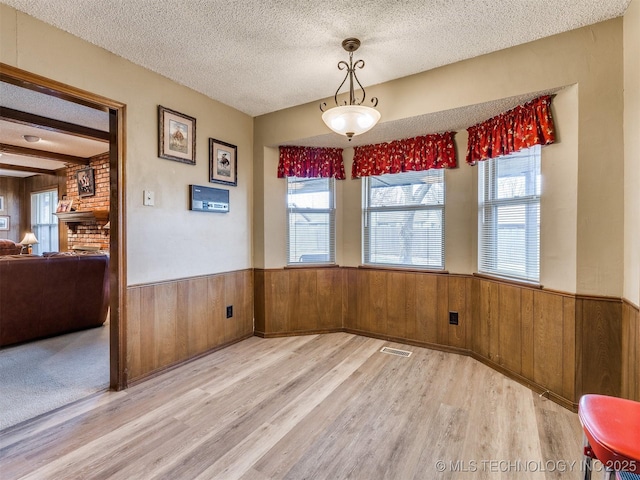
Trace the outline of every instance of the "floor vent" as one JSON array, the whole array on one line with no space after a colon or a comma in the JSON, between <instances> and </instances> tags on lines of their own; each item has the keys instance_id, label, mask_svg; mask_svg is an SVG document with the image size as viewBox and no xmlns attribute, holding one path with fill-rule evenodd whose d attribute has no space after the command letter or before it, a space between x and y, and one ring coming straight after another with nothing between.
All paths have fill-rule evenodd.
<instances>
[{"instance_id":1,"label":"floor vent","mask_svg":"<svg viewBox=\"0 0 640 480\"><path fill-rule=\"evenodd\" d=\"M398 356L406 357L410 356L412 352L403 350L396 349L388 347L383 347L380 351L380 352Z\"/></svg>"}]
</instances>

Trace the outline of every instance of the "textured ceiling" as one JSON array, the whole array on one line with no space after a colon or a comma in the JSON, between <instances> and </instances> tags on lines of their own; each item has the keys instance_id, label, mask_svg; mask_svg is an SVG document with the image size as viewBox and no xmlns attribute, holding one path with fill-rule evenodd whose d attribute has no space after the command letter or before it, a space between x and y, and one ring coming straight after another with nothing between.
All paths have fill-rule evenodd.
<instances>
[{"instance_id":1,"label":"textured ceiling","mask_svg":"<svg viewBox=\"0 0 640 480\"><path fill-rule=\"evenodd\" d=\"M49 118L108 132L109 128L109 117L106 112L74 103L49 95L0 81L0 106Z\"/></svg>"},{"instance_id":2,"label":"textured ceiling","mask_svg":"<svg viewBox=\"0 0 640 480\"><path fill-rule=\"evenodd\" d=\"M630 0L364 0L352 3L342 0L310 1L278 0L245 1L235 0L1 0L7 4L250 115L255 116L332 96L343 77L335 65L348 57L339 44L345 37L359 37L363 45L354 57L366 59L366 67L358 74L365 87L623 15Z\"/></svg>"}]
</instances>

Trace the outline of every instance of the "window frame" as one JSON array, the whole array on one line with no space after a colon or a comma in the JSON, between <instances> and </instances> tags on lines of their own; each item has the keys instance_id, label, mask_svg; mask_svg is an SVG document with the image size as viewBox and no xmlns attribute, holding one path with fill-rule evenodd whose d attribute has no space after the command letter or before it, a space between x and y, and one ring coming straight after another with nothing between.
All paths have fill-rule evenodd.
<instances>
[{"instance_id":1,"label":"window frame","mask_svg":"<svg viewBox=\"0 0 640 480\"><path fill-rule=\"evenodd\" d=\"M336 180L332 177L315 177L311 178L295 177L287 177L287 193L285 198L287 213L286 218L286 250L287 266L328 265L336 265ZM329 256L327 260L322 260L312 254L308 254L311 258L307 261L291 261L291 215L310 214L314 215L321 214L325 214L329 216L329 237L326 242L329 246ZM313 181L319 180L326 180L328 185L329 201L329 207L325 208L290 207L289 204L290 185L292 181L298 182ZM297 258L302 258L302 254Z\"/></svg>"},{"instance_id":2,"label":"window frame","mask_svg":"<svg viewBox=\"0 0 640 480\"><path fill-rule=\"evenodd\" d=\"M376 176L363 177L362 198L362 263L367 266L380 267L417 269L428 271L445 271L445 254L446 246L445 239L446 185L444 169L431 169L418 172L414 171ZM372 253L371 248L371 215L377 213L410 212L427 212L434 211L439 212L441 233L440 237L440 261L438 266L433 264L427 265L410 263L375 262L371 260ZM442 194L442 203L434 204L410 204L387 206L371 206L372 179L389 175L401 175L406 174L437 175L441 176ZM419 183L413 182L407 185L418 185Z\"/></svg>"},{"instance_id":3,"label":"window frame","mask_svg":"<svg viewBox=\"0 0 640 480\"><path fill-rule=\"evenodd\" d=\"M541 170L542 158L540 145L536 145L512 154L489 159L479 163L478 178L478 245L477 252L478 272L482 274L514 281L538 285L540 281L540 270L541 248L540 238L541 226ZM525 271L520 275L515 269L504 269L499 267L500 260L498 252L499 244L498 238L499 230L497 209L506 207L523 207L525 245L524 250L524 262L518 266ZM527 171L524 176L525 180L524 191L529 193L502 198L492 198L499 195L499 187L498 183L500 176L496 170L498 162L507 162L526 155L530 159L534 157L532 164L535 168ZM531 206L537 208L537 216L533 213ZM485 239L490 236L489 245ZM487 222L482 220L488 218Z\"/></svg>"},{"instance_id":4,"label":"window frame","mask_svg":"<svg viewBox=\"0 0 640 480\"><path fill-rule=\"evenodd\" d=\"M30 226L31 230L39 241L39 243L33 245L33 254L40 255L46 251L57 251L59 248L59 222L55 212L58 200L58 192L55 188L30 193ZM39 215L38 207L35 206L39 201L35 199L45 194L50 194L52 201L50 207L50 218L51 222L47 223L37 223ZM40 233L41 229L49 227L49 242L46 247L43 243L44 236ZM55 239L55 243L51 241Z\"/></svg>"}]
</instances>

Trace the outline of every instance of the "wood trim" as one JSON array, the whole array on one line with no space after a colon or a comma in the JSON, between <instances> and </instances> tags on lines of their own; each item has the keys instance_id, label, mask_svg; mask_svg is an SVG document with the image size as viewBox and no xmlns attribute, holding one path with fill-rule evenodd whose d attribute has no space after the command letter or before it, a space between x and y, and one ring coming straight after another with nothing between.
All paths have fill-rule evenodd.
<instances>
[{"instance_id":1,"label":"wood trim","mask_svg":"<svg viewBox=\"0 0 640 480\"><path fill-rule=\"evenodd\" d=\"M235 340L254 333L254 273L251 269L232 272L136 286L127 288L127 317L128 321L127 338L127 382L132 382L172 365L177 364ZM233 314L231 318L226 317L226 305L233 305Z\"/></svg>"},{"instance_id":2,"label":"wood trim","mask_svg":"<svg viewBox=\"0 0 640 480\"><path fill-rule=\"evenodd\" d=\"M242 269L224 272L219 272L208 274L199 275L191 277L182 277L178 278L152 282L135 284L129 285L127 287L128 289L145 287L149 287L160 286L175 283L183 282L192 280L209 278L213 276L220 276L228 274L244 272L254 272L260 269L246 268Z\"/></svg>"},{"instance_id":3,"label":"wood trim","mask_svg":"<svg viewBox=\"0 0 640 480\"><path fill-rule=\"evenodd\" d=\"M57 170L50 170L33 167L21 166L8 164L0 163L0 169L15 171L34 173L38 174L47 175L57 176Z\"/></svg>"},{"instance_id":4,"label":"wood trim","mask_svg":"<svg viewBox=\"0 0 640 480\"><path fill-rule=\"evenodd\" d=\"M639 313L640 313L640 306L637 305L627 299L623 297L622 300L623 304L635 310Z\"/></svg>"},{"instance_id":5,"label":"wood trim","mask_svg":"<svg viewBox=\"0 0 640 480\"><path fill-rule=\"evenodd\" d=\"M4 120L15 123L64 134L100 141L109 143L109 132L103 131L88 127L37 115L12 109L5 107L0 107L0 120Z\"/></svg>"},{"instance_id":6,"label":"wood trim","mask_svg":"<svg viewBox=\"0 0 640 480\"><path fill-rule=\"evenodd\" d=\"M537 290L538 289L543 289L543 286L539 284L525 282L507 278L503 277L494 276L476 272L472 274L472 276L481 279L491 281L502 284L514 285L515 286L529 288Z\"/></svg>"},{"instance_id":7,"label":"wood trim","mask_svg":"<svg viewBox=\"0 0 640 480\"><path fill-rule=\"evenodd\" d=\"M297 270L304 269L331 269L342 268L336 264L302 264L300 265L287 265L283 267L284 270L291 269Z\"/></svg>"},{"instance_id":8,"label":"wood trim","mask_svg":"<svg viewBox=\"0 0 640 480\"><path fill-rule=\"evenodd\" d=\"M342 331L412 345L473 356L535 390L567 408L574 409L580 395L585 392L616 394L620 391L621 364L619 339L624 328L621 323L621 300L611 297L573 294L492 278L462 274L446 274L396 269L341 267L341 276L325 275L330 280L332 292L342 291ZM303 270L257 269L256 296L263 303L256 311L256 336L268 337L325 332L308 306L318 301L312 292L322 287L313 283L313 277L328 270L312 267ZM459 325L449 325L449 311L458 311ZM627 364L627 384L632 383L636 371ZM630 344L624 348L636 348Z\"/></svg>"},{"instance_id":9,"label":"wood trim","mask_svg":"<svg viewBox=\"0 0 640 480\"><path fill-rule=\"evenodd\" d=\"M589 294L581 294L577 293L574 295L577 300L599 301L602 302L609 302L620 303L623 301L620 297L604 296Z\"/></svg>"},{"instance_id":10,"label":"wood trim","mask_svg":"<svg viewBox=\"0 0 640 480\"><path fill-rule=\"evenodd\" d=\"M540 397L545 397L572 411L577 412L578 404L553 392L531 380L508 369L482 356L473 351L468 354L476 360L499 372L509 378L516 381L539 394Z\"/></svg>"},{"instance_id":11,"label":"wood trim","mask_svg":"<svg viewBox=\"0 0 640 480\"><path fill-rule=\"evenodd\" d=\"M445 270L437 270L423 269L407 267L391 266L371 265L361 264L356 268L364 270L390 271L395 272L420 273L440 275L450 275L449 271Z\"/></svg>"},{"instance_id":12,"label":"wood trim","mask_svg":"<svg viewBox=\"0 0 640 480\"><path fill-rule=\"evenodd\" d=\"M110 342L110 388L117 390L127 387L126 357L127 353L126 331L127 327L126 305L127 301L126 282L126 237L124 224L126 203L124 184L126 131L125 126L125 105L122 103L0 62L0 80L9 83L102 111L110 112L110 127L108 132L110 167L110 185L111 189L110 208Z\"/></svg>"},{"instance_id":13,"label":"wood trim","mask_svg":"<svg viewBox=\"0 0 640 480\"><path fill-rule=\"evenodd\" d=\"M622 311L622 343L621 352L622 356L621 381L621 396L633 400L640 402L640 309L628 301L623 300Z\"/></svg>"},{"instance_id":14,"label":"wood trim","mask_svg":"<svg viewBox=\"0 0 640 480\"><path fill-rule=\"evenodd\" d=\"M263 331L259 331L255 330L253 335L261 338L279 338L296 336L324 334L345 332L346 330L342 328L331 328L329 329L307 330L294 331L288 332L273 332L267 333Z\"/></svg>"},{"instance_id":15,"label":"wood trim","mask_svg":"<svg viewBox=\"0 0 640 480\"><path fill-rule=\"evenodd\" d=\"M4 63L0 63L0 80L8 83L62 99L106 112L111 108L116 109L124 108L124 104L96 94L41 76Z\"/></svg>"},{"instance_id":16,"label":"wood trim","mask_svg":"<svg viewBox=\"0 0 640 480\"><path fill-rule=\"evenodd\" d=\"M358 335L397 343L401 343L429 349L468 356L471 354L470 350L462 348L421 341L400 337L381 334L366 331L350 328L345 328L341 330L344 332Z\"/></svg>"},{"instance_id":17,"label":"wood trim","mask_svg":"<svg viewBox=\"0 0 640 480\"><path fill-rule=\"evenodd\" d=\"M90 162L90 158L87 158L70 155L24 147L16 146L8 144L0 143L0 152L30 157L46 159L79 165L88 165Z\"/></svg>"},{"instance_id":18,"label":"wood trim","mask_svg":"<svg viewBox=\"0 0 640 480\"><path fill-rule=\"evenodd\" d=\"M128 383L128 387L134 386L153 378L182 366L193 362L210 354L252 337L255 334L248 334L241 337L212 348L206 351L184 360L179 361L159 368L136 378Z\"/></svg>"}]
</instances>

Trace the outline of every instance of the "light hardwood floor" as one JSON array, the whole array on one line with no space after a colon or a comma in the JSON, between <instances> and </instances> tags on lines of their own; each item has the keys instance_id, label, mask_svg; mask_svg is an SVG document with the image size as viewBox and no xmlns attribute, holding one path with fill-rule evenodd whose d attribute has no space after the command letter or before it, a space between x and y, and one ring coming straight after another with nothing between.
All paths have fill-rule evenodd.
<instances>
[{"instance_id":1,"label":"light hardwood floor","mask_svg":"<svg viewBox=\"0 0 640 480\"><path fill-rule=\"evenodd\" d=\"M0 479L277 479L483 479L576 479L581 478L581 430L577 415L545 399L469 357L342 333L268 339L253 337L125 390L100 394L0 434ZM385 345L413 352L409 359L378 352Z\"/></svg>"}]
</instances>

